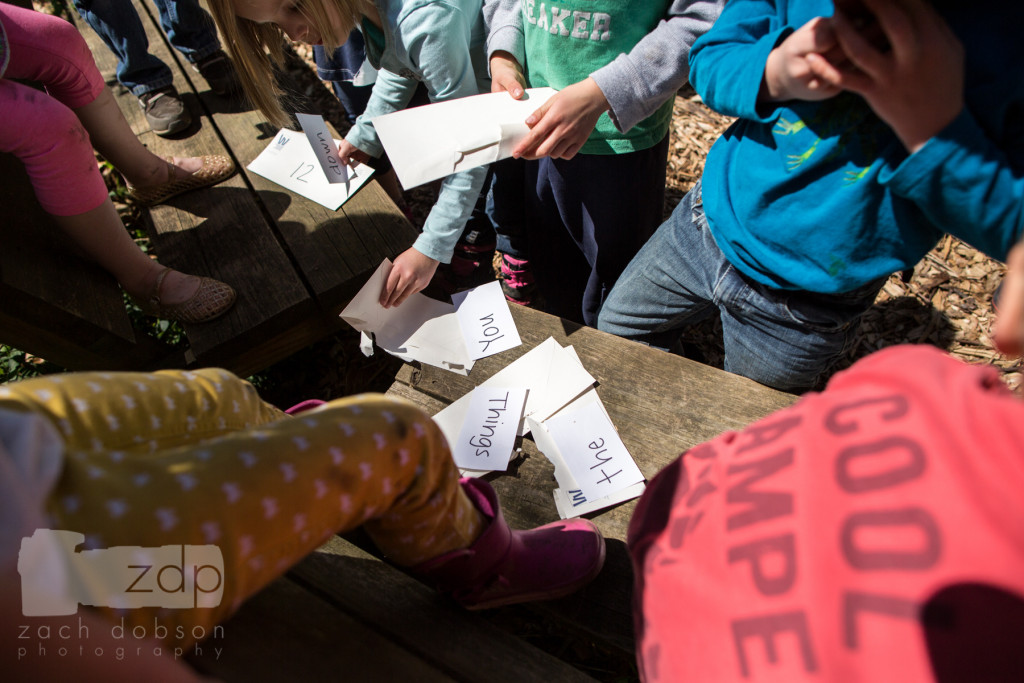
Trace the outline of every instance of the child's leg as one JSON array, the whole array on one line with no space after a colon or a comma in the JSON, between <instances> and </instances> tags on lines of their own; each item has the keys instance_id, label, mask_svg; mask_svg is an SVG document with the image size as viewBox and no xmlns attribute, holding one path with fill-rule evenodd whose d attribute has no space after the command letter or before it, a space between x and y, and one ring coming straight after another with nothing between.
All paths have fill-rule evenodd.
<instances>
[{"instance_id":1,"label":"child's leg","mask_svg":"<svg viewBox=\"0 0 1024 683\"><path fill-rule=\"evenodd\" d=\"M16 155L24 164L39 203L46 212L56 216L80 214L95 209L108 199L108 191L98 169L94 152L90 146L88 136L74 112L48 95L28 86L5 79L0 81L0 100L4 113L4 125L0 127L0 150Z\"/></svg>"},{"instance_id":2,"label":"child's leg","mask_svg":"<svg viewBox=\"0 0 1024 683\"><path fill-rule=\"evenodd\" d=\"M261 401L252 387L222 370L190 372L91 374L32 380L8 387L9 398L46 414L69 439L65 470L49 504L55 528L85 533L87 548L211 544L219 547L224 559L224 598L216 608L159 613L152 609L134 609L123 615L127 623L152 623L155 613L167 627L181 623L188 639L227 617L244 600L337 532L364 524L383 552L398 564L409 565L470 545L482 530L483 518L459 487L458 476L441 433L422 411L408 403L371 395L333 402L322 409L291 418Z\"/></svg>"},{"instance_id":3,"label":"child's leg","mask_svg":"<svg viewBox=\"0 0 1024 683\"><path fill-rule=\"evenodd\" d=\"M717 289L721 310L726 370L781 390L798 392L822 388L832 368L853 341L859 318L873 303L885 278L848 293L838 294L822 294L800 291L775 290L752 283L732 271Z\"/></svg>"},{"instance_id":4,"label":"child's leg","mask_svg":"<svg viewBox=\"0 0 1024 683\"><path fill-rule=\"evenodd\" d=\"M610 155L580 154L570 159L540 159L536 182L537 198L528 203L531 246L535 247L533 259L539 288L551 294L547 299L550 312L593 326L597 325L598 312L612 287L624 269L662 222L668 135L651 148L630 153Z\"/></svg>"},{"instance_id":5,"label":"child's leg","mask_svg":"<svg viewBox=\"0 0 1024 683\"><path fill-rule=\"evenodd\" d=\"M117 80L137 97L172 85L173 75L169 67L156 57L149 53L149 42L140 18L133 7L127 7L122 3L105 0L73 0L79 14L91 27L117 57Z\"/></svg>"},{"instance_id":6,"label":"child's leg","mask_svg":"<svg viewBox=\"0 0 1024 683\"><path fill-rule=\"evenodd\" d=\"M599 314L598 328L609 333L667 349L677 340L683 328L701 321L715 312L716 289L721 279L733 269L714 245L709 233L701 199L701 190L699 182L684 198L669 217L636 255L619 278Z\"/></svg>"},{"instance_id":7,"label":"child's leg","mask_svg":"<svg viewBox=\"0 0 1024 683\"><path fill-rule=\"evenodd\" d=\"M211 16L203 9L198 0L153 0L157 7L162 27L171 45L185 56L193 64L221 49L215 24Z\"/></svg>"},{"instance_id":8,"label":"child's leg","mask_svg":"<svg viewBox=\"0 0 1024 683\"><path fill-rule=\"evenodd\" d=\"M28 170L34 182L45 182L56 189L51 193L61 205L52 210L45 201L41 201L48 212L61 216L81 213L96 206L97 202L76 202L75 195L83 181L77 176L95 171L94 164L70 163L62 156L67 145L74 144L88 150L91 159L93 146L122 173L130 184L143 188L187 178L202 167L202 159L195 157L175 159L173 165L149 151L135 135L125 120L97 68L85 40L71 24L57 17L0 4L0 14L7 32L10 60L5 76L42 82L52 97L74 111L82 126L72 123L58 128L46 123L46 119L27 121L33 128L17 130L23 144L47 144L49 152L58 147L53 138L54 134L74 137L74 141L59 145L60 154L38 159L37 164ZM96 171L92 188L102 187L102 180Z\"/></svg>"}]
</instances>

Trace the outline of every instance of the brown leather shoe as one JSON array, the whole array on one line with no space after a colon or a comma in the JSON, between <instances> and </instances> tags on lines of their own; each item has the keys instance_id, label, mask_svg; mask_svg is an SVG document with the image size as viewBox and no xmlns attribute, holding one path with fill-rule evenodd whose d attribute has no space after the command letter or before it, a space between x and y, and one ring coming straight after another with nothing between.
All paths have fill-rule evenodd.
<instances>
[{"instance_id":1,"label":"brown leather shoe","mask_svg":"<svg viewBox=\"0 0 1024 683\"><path fill-rule=\"evenodd\" d=\"M234 174L236 168L233 161L229 157L222 155L206 155L201 157L202 161L201 168L186 178L174 179L160 185L142 188L129 184L127 188L129 196L142 205L153 205L162 203L173 197L186 192L219 183ZM170 156L165 161L173 165Z\"/></svg>"},{"instance_id":2,"label":"brown leather shoe","mask_svg":"<svg viewBox=\"0 0 1024 683\"><path fill-rule=\"evenodd\" d=\"M207 322L223 315L234 305L236 298L236 291L227 284L215 279L199 276L200 284L196 292L186 301L175 304L162 304L160 295L163 282L167 274L171 272L171 268L165 267L158 275L151 294L148 301L138 303L145 314L168 320L189 323Z\"/></svg>"}]
</instances>

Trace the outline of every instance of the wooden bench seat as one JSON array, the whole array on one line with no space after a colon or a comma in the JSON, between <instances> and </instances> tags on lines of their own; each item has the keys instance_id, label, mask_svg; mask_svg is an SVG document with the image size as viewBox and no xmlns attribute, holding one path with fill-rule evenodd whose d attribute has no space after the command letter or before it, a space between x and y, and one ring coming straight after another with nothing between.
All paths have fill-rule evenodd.
<instances>
[{"instance_id":1,"label":"wooden bench seat","mask_svg":"<svg viewBox=\"0 0 1024 683\"><path fill-rule=\"evenodd\" d=\"M393 258L415 241L415 229L373 179L335 213L244 169L276 134L259 113L213 94L202 78L167 43L152 4L134 0L150 41L150 51L171 67L175 85L195 119L191 128L175 138L162 138L149 131L137 99L118 84L114 76L116 57L82 21L76 21L130 126L149 149L161 156L225 154L234 160L240 172L221 184L182 195L146 212L145 223L155 251L164 264L189 273L213 277L229 283L239 292L236 306L220 320L185 327L189 345L184 357L171 356L132 329L126 314L115 305L117 284L81 257L72 272L46 254L53 244L68 244L56 230L37 235L39 209L21 209L34 202L28 182L17 161L8 159L0 169L9 180L0 189L6 215L2 233L6 248L0 264L0 293L29 291L25 303L4 303L0 341L74 369L152 368L170 365L222 366L246 377L341 329L337 314L385 258ZM74 325L59 312L71 305ZM31 288L32 278L48 286Z\"/></svg>"},{"instance_id":2,"label":"wooden bench seat","mask_svg":"<svg viewBox=\"0 0 1024 683\"><path fill-rule=\"evenodd\" d=\"M271 645L270 632L260 633L258 624L275 624L278 617L294 620L293 610L304 610L311 593L327 606L317 604L305 622L311 639L321 634L320 619L345 621L345 628L368 628L384 637L380 658L387 659L386 649L396 644L419 659L363 662L369 669L353 675L353 680L393 680L393 665L413 667L405 674L414 680L429 680L440 671L456 680L586 680L586 674L524 642L516 633L493 627L487 614L468 613L374 556L372 545L336 538L294 568L269 591L260 594L225 626L236 660L211 661L208 651L195 664L230 681L253 669L250 658L273 660L258 644L307 655L289 660L289 671L302 678L325 670L346 670L347 649L327 648L316 639ZM575 348L584 366L597 380L597 390L624 442L645 476L650 478L683 451L726 430L738 429L796 400L794 396L769 389L744 378L525 308L511 307L523 345L477 362L467 377L415 363L402 365L388 394L414 401L433 415L549 337ZM566 598L497 610L524 610L570 640L583 634L592 642L627 659L633 653L632 570L625 544L627 527L636 503L632 501L589 515L608 540L605 569L589 586ZM528 436L522 443L522 456L512 462L508 472L488 476L499 496L506 519L514 528L529 528L558 519L551 492L556 486L551 465Z\"/></svg>"}]
</instances>

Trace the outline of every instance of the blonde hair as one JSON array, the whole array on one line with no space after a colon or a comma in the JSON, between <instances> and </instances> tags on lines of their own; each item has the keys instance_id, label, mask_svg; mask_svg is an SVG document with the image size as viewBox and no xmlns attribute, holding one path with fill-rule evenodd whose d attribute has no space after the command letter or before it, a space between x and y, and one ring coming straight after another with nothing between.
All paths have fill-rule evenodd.
<instances>
[{"instance_id":1,"label":"blonde hair","mask_svg":"<svg viewBox=\"0 0 1024 683\"><path fill-rule=\"evenodd\" d=\"M275 74L284 63L284 42L288 38L276 24L261 24L236 16L233 0L208 0L209 8L235 66L242 86L250 101L276 126L283 127L290 124L292 118L281 105L285 94L278 85ZM357 25L365 0L298 0L301 11L320 35L326 50L330 52L346 41L351 30ZM326 7L327 3L333 5L342 20L340 25L332 22Z\"/></svg>"}]
</instances>

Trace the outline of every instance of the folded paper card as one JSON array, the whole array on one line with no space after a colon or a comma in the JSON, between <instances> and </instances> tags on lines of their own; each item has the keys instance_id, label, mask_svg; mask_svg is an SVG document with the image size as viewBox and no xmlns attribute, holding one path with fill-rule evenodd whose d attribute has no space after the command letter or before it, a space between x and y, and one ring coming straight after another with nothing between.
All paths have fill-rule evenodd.
<instances>
[{"instance_id":1,"label":"folded paper card","mask_svg":"<svg viewBox=\"0 0 1024 683\"><path fill-rule=\"evenodd\" d=\"M522 388L513 389L499 387L479 386L473 392L467 415L457 440L450 442L453 458L457 466L478 471L506 471L512 453L526 400L527 390Z\"/></svg>"},{"instance_id":2,"label":"folded paper card","mask_svg":"<svg viewBox=\"0 0 1024 683\"><path fill-rule=\"evenodd\" d=\"M452 298L470 356L474 361L521 345L521 340L499 282L494 281L463 292L453 294Z\"/></svg>"},{"instance_id":3,"label":"folded paper card","mask_svg":"<svg viewBox=\"0 0 1024 683\"><path fill-rule=\"evenodd\" d=\"M341 163L337 144L332 137L322 116L300 113L296 113L296 117L300 124L329 183L348 183L348 170L346 165Z\"/></svg>"},{"instance_id":4,"label":"folded paper card","mask_svg":"<svg viewBox=\"0 0 1024 683\"><path fill-rule=\"evenodd\" d=\"M336 210L356 192L373 173L373 169L363 163L348 168L348 182L330 183L322 168L318 158L305 134L287 129L281 129L270 144L247 166L249 170L332 210ZM341 141L334 139L335 145Z\"/></svg>"},{"instance_id":5,"label":"folded paper card","mask_svg":"<svg viewBox=\"0 0 1024 683\"><path fill-rule=\"evenodd\" d=\"M573 480L588 498L597 498L608 495L645 479L621 440L602 405L595 402L589 402L570 410L565 410L543 422L544 427L555 442Z\"/></svg>"},{"instance_id":6,"label":"folded paper card","mask_svg":"<svg viewBox=\"0 0 1024 683\"><path fill-rule=\"evenodd\" d=\"M524 416L531 416L539 420L550 416L592 386L596 381L580 364L571 347L563 348L551 337L480 384L480 386L518 388L528 389ZM432 417L450 443L457 440L468 415L472 392L469 392ZM483 472L471 472L464 468L463 473L469 476L479 476ZM519 436L527 432L524 421L518 429Z\"/></svg>"},{"instance_id":7,"label":"folded paper card","mask_svg":"<svg viewBox=\"0 0 1024 683\"><path fill-rule=\"evenodd\" d=\"M407 109L375 118L373 125L403 186L407 189L462 171L510 157L514 148L530 132L524 120L557 92L550 88L527 89L525 99L515 100L506 92L473 96Z\"/></svg>"},{"instance_id":8,"label":"folded paper card","mask_svg":"<svg viewBox=\"0 0 1024 683\"><path fill-rule=\"evenodd\" d=\"M435 300L418 293L411 295L399 306L386 309L379 304L379 297L393 264L386 258L339 316L366 336L372 335L377 345L387 352L408 362L417 361L466 375L474 364L468 353L453 305ZM367 347L363 343L363 352L369 355Z\"/></svg>"},{"instance_id":9,"label":"folded paper card","mask_svg":"<svg viewBox=\"0 0 1024 683\"><path fill-rule=\"evenodd\" d=\"M595 390L591 389L553 416L542 422L527 418L527 423L537 447L555 466L555 478L559 485L552 493L561 518L583 515L632 499L640 495L646 486L644 478L619 437L604 406Z\"/></svg>"}]
</instances>

